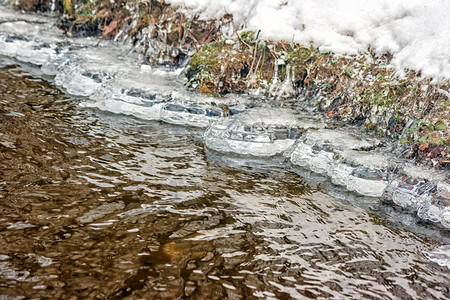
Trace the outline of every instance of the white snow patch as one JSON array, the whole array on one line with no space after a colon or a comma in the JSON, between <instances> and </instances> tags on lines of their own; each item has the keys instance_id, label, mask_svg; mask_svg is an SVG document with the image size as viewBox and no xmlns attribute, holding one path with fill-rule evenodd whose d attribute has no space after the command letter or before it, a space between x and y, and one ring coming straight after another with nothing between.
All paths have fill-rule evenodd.
<instances>
[{"instance_id":1,"label":"white snow patch","mask_svg":"<svg viewBox=\"0 0 450 300\"><path fill-rule=\"evenodd\" d=\"M369 47L378 54L389 52L394 56L392 64L401 75L405 68L423 72L421 75L439 80L450 78L450 52L448 48L450 44L450 0L376 0L370 1L348 0L195 0L166 0L171 4L185 7L187 12L199 14L202 19L219 18L227 14L232 14L235 28L239 29L261 31L260 37L266 39L291 41L303 44L313 43L322 51L331 51L337 54L349 54L366 53Z\"/></svg>"}]
</instances>

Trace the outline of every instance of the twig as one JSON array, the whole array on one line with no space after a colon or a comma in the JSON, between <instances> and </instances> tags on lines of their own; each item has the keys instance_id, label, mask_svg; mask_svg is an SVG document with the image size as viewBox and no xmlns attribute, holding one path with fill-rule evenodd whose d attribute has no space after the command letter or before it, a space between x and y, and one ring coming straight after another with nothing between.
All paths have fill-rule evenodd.
<instances>
[{"instance_id":1,"label":"twig","mask_svg":"<svg viewBox=\"0 0 450 300\"><path fill-rule=\"evenodd\" d=\"M254 64L255 62L255 58L257 53L258 41L257 41L255 45L254 51L253 52L252 63L251 65L249 75L251 71L252 73L253 71ZM248 77L248 74L247 75Z\"/></svg>"},{"instance_id":2,"label":"twig","mask_svg":"<svg viewBox=\"0 0 450 300\"><path fill-rule=\"evenodd\" d=\"M262 57L261 69L263 66L265 61L265 57L266 51L267 46L265 44ZM258 65L259 67L259 62Z\"/></svg>"},{"instance_id":3,"label":"twig","mask_svg":"<svg viewBox=\"0 0 450 300\"><path fill-rule=\"evenodd\" d=\"M194 44L196 51L197 52L199 51L198 46L200 46L200 44L193 34L187 27L183 25L183 26L186 30L186 31L190 37L194 40L196 44Z\"/></svg>"},{"instance_id":4,"label":"twig","mask_svg":"<svg viewBox=\"0 0 450 300\"><path fill-rule=\"evenodd\" d=\"M262 59L265 54L265 50L262 55L260 57L255 68L255 74L256 72L259 68L260 63Z\"/></svg>"},{"instance_id":5,"label":"twig","mask_svg":"<svg viewBox=\"0 0 450 300\"><path fill-rule=\"evenodd\" d=\"M241 39L237 32L235 33L239 41L250 48L251 49L253 50L253 47L248 44Z\"/></svg>"},{"instance_id":6,"label":"twig","mask_svg":"<svg viewBox=\"0 0 450 300\"><path fill-rule=\"evenodd\" d=\"M270 54L272 55L275 60L279 59L278 58L278 57L274 51L270 50L270 48L268 49Z\"/></svg>"},{"instance_id":7,"label":"twig","mask_svg":"<svg viewBox=\"0 0 450 300\"><path fill-rule=\"evenodd\" d=\"M201 47L203 47L203 45L208 43L214 38L211 35L216 28L215 26L211 25L210 29L208 33L202 40L200 43Z\"/></svg>"}]
</instances>

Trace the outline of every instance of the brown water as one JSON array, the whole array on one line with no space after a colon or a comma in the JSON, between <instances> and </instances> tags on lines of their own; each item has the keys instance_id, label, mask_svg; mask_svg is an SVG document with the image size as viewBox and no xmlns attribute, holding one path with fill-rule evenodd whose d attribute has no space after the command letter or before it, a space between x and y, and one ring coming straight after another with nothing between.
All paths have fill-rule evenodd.
<instances>
[{"instance_id":1,"label":"brown water","mask_svg":"<svg viewBox=\"0 0 450 300\"><path fill-rule=\"evenodd\" d=\"M425 224L423 228L400 225L388 219L377 201L364 205L342 201L310 188L295 172L275 169L271 172L249 168L231 168L227 162L204 152L200 131L77 108L75 99L71 99L43 80L33 77L19 65L0 67L0 299L105 299L257 299L324 298L347 299L448 299L450 295L450 272L426 260L423 252L443 243L449 235Z\"/></svg>"}]
</instances>

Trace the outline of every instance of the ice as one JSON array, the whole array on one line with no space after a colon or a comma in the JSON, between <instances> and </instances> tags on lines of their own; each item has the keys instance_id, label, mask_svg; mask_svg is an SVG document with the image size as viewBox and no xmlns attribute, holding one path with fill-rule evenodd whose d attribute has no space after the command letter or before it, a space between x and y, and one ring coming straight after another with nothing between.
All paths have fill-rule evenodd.
<instances>
[{"instance_id":1,"label":"ice","mask_svg":"<svg viewBox=\"0 0 450 300\"><path fill-rule=\"evenodd\" d=\"M424 253L426 257L430 260L443 267L447 267L450 271L450 245L444 245L442 246L437 248L429 252Z\"/></svg>"},{"instance_id":2,"label":"ice","mask_svg":"<svg viewBox=\"0 0 450 300\"><path fill-rule=\"evenodd\" d=\"M351 164L367 166L372 169L385 170L390 166L390 162L396 159L391 155L384 153L373 151L362 151L348 150L344 150L341 155L347 162Z\"/></svg>"},{"instance_id":3,"label":"ice","mask_svg":"<svg viewBox=\"0 0 450 300\"><path fill-rule=\"evenodd\" d=\"M60 68L61 71L56 75L55 79L55 83L60 86L64 87L68 93L73 95L80 96L90 96L94 94L101 86L103 77L107 77L105 74L86 71L85 69L77 66L73 67L68 64L64 65Z\"/></svg>"},{"instance_id":4,"label":"ice","mask_svg":"<svg viewBox=\"0 0 450 300\"><path fill-rule=\"evenodd\" d=\"M173 100L162 108L161 115L161 121L172 124L205 128L221 118L238 114L246 109L248 99L244 97L240 97L233 95L228 97L218 98L191 93L183 92L177 92L172 95Z\"/></svg>"},{"instance_id":5,"label":"ice","mask_svg":"<svg viewBox=\"0 0 450 300\"><path fill-rule=\"evenodd\" d=\"M284 158L280 156L266 157L256 157L233 155L226 154L205 149L205 154L207 159L210 163L218 165L225 168L232 168L241 170L245 169L260 173L262 172L265 173L283 172L285 169Z\"/></svg>"},{"instance_id":6,"label":"ice","mask_svg":"<svg viewBox=\"0 0 450 300\"><path fill-rule=\"evenodd\" d=\"M319 147L325 147L330 146L337 150L341 151L348 150L361 150L374 148L380 144L380 141L373 139L369 139L337 130L325 129L314 131L309 131L306 136L306 143L312 145Z\"/></svg>"},{"instance_id":7,"label":"ice","mask_svg":"<svg viewBox=\"0 0 450 300\"><path fill-rule=\"evenodd\" d=\"M24 37L18 37L7 35L9 34L0 33L0 41L2 45L0 48L0 54L12 57L16 57L20 60L26 62L38 65L41 65L47 62L54 53L54 50L50 46L35 42L31 41Z\"/></svg>"},{"instance_id":8,"label":"ice","mask_svg":"<svg viewBox=\"0 0 450 300\"><path fill-rule=\"evenodd\" d=\"M160 91L160 89L153 86L140 86L136 84L127 84L118 79L113 79L105 83L90 97L94 101L87 101L79 104L84 107L95 107L105 111L121 114L129 115L143 119L150 120L161 120L161 110L165 103L171 100L172 96L170 92L164 91Z\"/></svg>"},{"instance_id":9,"label":"ice","mask_svg":"<svg viewBox=\"0 0 450 300\"><path fill-rule=\"evenodd\" d=\"M216 120L222 116L223 112L220 108L211 105L185 101L178 100L172 103L165 104L162 108L161 115L161 120L164 122L177 125L183 125L187 126L200 127L204 128L209 126L212 122Z\"/></svg>"},{"instance_id":10,"label":"ice","mask_svg":"<svg viewBox=\"0 0 450 300\"><path fill-rule=\"evenodd\" d=\"M368 150L380 146L380 142L375 139L367 138L343 131L339 131L327 129L321 129L317 130L309 129L304 135L290 155L290 159L293 164L328 177L334 184L344 186L350 191L354 191L359 194L370 197L380 197L383 193L387 185L385 172L389 166L387 155L379 152Z\"/></svg>"},{"instance_id":11,"label":"ice","mask_svg":"<svg viewBox=\"0 0 450 300\"><path fill-rule=\"evenodd\" d=\"M139 118L149 120L160 120L171 124L200 127L206 127L223 116L237 113L245 108L241 104L247 101L241 97L230 97L221 99L200 95L195 95L184 89L180 79L182 68L153 68L142 64L142 58L118 44L90 39L80 39L65 37L53 27L54 19L44 18L38 22L31 17L2 8L7 11L6 15L12 21L0 24L0 54L13 57L19 60L41 66L42 73L54 77L54 83L68 93L84 99L78 104L82 107L96 108L113 113L130 115ZM22 22L15 21L22 19L27 20Z\"/></svg>"},{"instance_id":12,"label":"ice","mask_svg":"<svg viewBox=\"0 0 450 300\"><path fill-rule=\"evenodd\" d=\"M256 166L271 170L286 166L285 160L289 159L298 174L328 184L346 195L380 197L413 211L420 217L450 228L450 203L448 174L433 171L398 159L375 138L368 138L363 134L344 128L328 129L321 118L308 113L273 107L275 102L238 95L216 98L189 92L182 86L182 69L166 68L153 68L143 63L142 58L120 45L94 39L77 39L64 36L55 28L53 19L42 16L27 15L1 7L2 22L0 26L0 54L40 67L39 75L51 80L68 93L74 95L81 107L92 107L119 114L124 114L147 120L158 120L172 124L205 128L204 141L210 157L225 156L229 159L217 159L227 164L246 167ZM288 79L281 83L275 76L272 88L275 97L288 96L292 83ZM24 229L35 225L20 222L9 225L8 229ZM86 224L88 218L96 218L90 215L79 221ZM6 146L11 142L3 141Z\"/></svg>"},{"instance_id":13,"label":"ice","mask_svg":"<svg viewBox=\"0 0 450 300\"><path fill-rule=\"evenodd\" d=\"M210 149L219 152L253 156L268 157L281 154L293 146L304 130L301 119L291 111L282 109L264 108L254 108L237 115L222 119L214 123L209 127L204 136L205 140L205 146ZM312 126L308 120L305 127Z\"/></svg>"},{"instance_id":14,"label":"ice","mask_svg":"<svg viewBox=\"0 0 450 300\"><path fill-rule=\"evenodd\" d=\"M383 195L387 200L391 200L398 205L416 211L419 217L436 223L441 223L445 228L450 228L450 185L449 180L444 173L429 169L427 170L423 167L417 167L421 172L414 171L410 164L405 164L403 168L396 169L396 172L389 174L390 179Z\"/></svg>"},{"instance_id":15,"label":"ice","mask_svg":"<svg viewBox=\"0 0 450 300\"><path fill-rule=\"evenodd\" d=\"M333 184L343 186L348 190L364 196L373 197L382 197L398 205L415 211L419 217L440 224L450 229L450 187L448 176L445 172L440 172L421 166L405 162L391 154L389 150L383 148L378 140L364 137L348 132L325 129L314 130L309 129L298 142L295 148L289 155L292 164L329 178Z\"/></svg>"}]
</instances>

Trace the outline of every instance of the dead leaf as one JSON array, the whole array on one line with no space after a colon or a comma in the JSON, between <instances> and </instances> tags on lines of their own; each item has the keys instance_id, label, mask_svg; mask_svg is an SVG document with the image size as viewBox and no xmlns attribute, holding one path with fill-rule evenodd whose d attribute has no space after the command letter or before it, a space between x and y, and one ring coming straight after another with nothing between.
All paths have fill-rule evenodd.
<instances>
[{"instance_id":1,"label":"dead leaf","mask_svg":"<svg viewBox=\"0 0 450 300\"><path fill-rule=\"evenodd\" d=\"M116 20L113 20L108 26L104 27L102 34L104 38L109 38L110 36L117 27L118 23Z\"/></svg>"},{"instance_id":2,"label":"dead leaf","mask_svg":"<svg viewBox=\"0 0 450 300\"><path fill-rule=\"evenodd\" d=\"M419 147L420 152L421 151L422 151L426 150L429 146L430 143L428 142L423 144Z\"/></svg>"},{"instance_id":3,"label":"dead leaf","mask_svg":"<svg viewBox=\"0 0 450 300\"><path fill-rule=\"evenodd\" d=\"M352 110L351 108L347 108L343 110L343 114L349 114L353 111Z\"/></svg>"}]
</instances>

